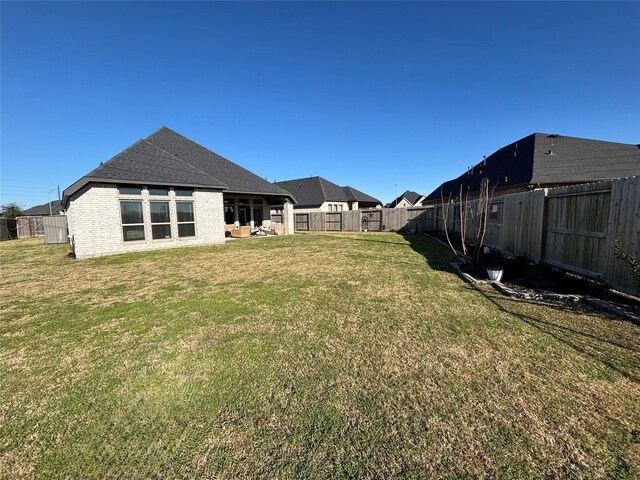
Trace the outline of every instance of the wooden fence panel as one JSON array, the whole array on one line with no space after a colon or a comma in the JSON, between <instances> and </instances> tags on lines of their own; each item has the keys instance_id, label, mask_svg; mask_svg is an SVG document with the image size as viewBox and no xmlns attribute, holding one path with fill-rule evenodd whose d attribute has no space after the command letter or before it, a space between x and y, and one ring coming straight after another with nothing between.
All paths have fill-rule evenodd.
<instances>
[{"instance_id":1,"label":"wooden fence panel","mask_svg":"<svg viewBox=\"0 0 640 480\"><path fill-rule=\"evenodd\" d=\"M272 223L276 223L281 224L283 223L283 214L271 214L271 219Z\"/></svg>"},{"instance_id":2,"label":"wooden fence panel","mask_svg":"<svg viewBox=\"0 0 640 480\"><path fill-rule=\"evenodd\" d=\"M18 238L17 229L17 223L15 219L0 217L0 240L9 240Z\"/></svg>"},{"instance_id":3,"label":"wooden fence panel","mask_svg":"<svg viewBox=\"0 0 640 480\"><path fill-rule=\"evenodd\" d=\"M360 210L352 210L348 211L342 211L342 227L343 231L358 232L362 230L362 218Z\"/></svg>"},{"instance_id":4,"label":"wooden fence panel","mask_svg":"<svg viewBox=\"0 0 640 480\"><path fill-rule=\"evenodd\" d=\"M385 231L399 231L404 230L407 226L408 216L408 212L406 208L391 208L387 209L384 209L383 216L384 216L383 229Z\"/></svg>"},{"instance_id":5,"label":"wooden fence panel","mask_svg":"<svg viewBox=\"0 0 640 480\"><path fill-rule=\"evenodd\" d=\"M17 222L18 238L26 238L36 236L44 236L44 229L42 221L43 216L27 216L23 217L17 217Z\"/></svg>"},{"instance_id":6,"label":"wooden fence panel","mask_svg":"<svg viewBox=\"0 0 640 480\"><path fill-rule=\"evenodd\" d=\"M325 212L308 212L309 226L308 230L313 231L326 231L325 220Z\"/></svg>"},{"instance_id":7,"label":"wooden fence panel","mask_svg":"<svg viewBox=\"0 0 640 480\"><path fill-rule=\"evenodd\" d=\"M382 209L377 209L373 210L361 210L362 218L362 229L368 231L382 231L383 227L383 214Z\"/></svg>"},{"instance_id":8,"label":"wooden fence panel","mask_svg":"<svg viewBox=\"0 0 640 480\"><path fill-rule=\"evenodd\" d=\"M597 276L604 275L610 252L610 244L607 233L611 196L612 181L557 188L548 191L546 210L546 217L544 251L544 262L584 274Z\"/></svg>"},{"instance_id":9,"label":"wooden fence panel","mask_svg":"<svg viewBox=\"0 0 640 480\"><path fill-rule=\"evenodd\" d=\"M504 250L503 243L503 228L504 206L504 201L503 197L493 198L490 204L488 214L487 227L484 240L484 244L488 246L502 251Z\"/></svg>"},{"instance_id":10,"label":"wooden fence panel","mask_svg":"<svg viewBox=\"0 0 640 480\"><path fill-rule=\"evenodd\" d=\"M541 240L543 235L545 200L545 190L536 191L503 196L504 204L502 223L502 250L509 252L513 255L526 257L535 262L539 262L542 258L542 244Z\"/></svg>"},{"instance_id":11,"label":"wooden fence panel","mask_svg":"<svg viewBox=\"0 0 640 480\"><path fill-rule=\"evenodd\" d=\"M620 240L622 249L636 259L640 259L640 177L630 177L613 181L611 191L611 199L607 227L609 254L606 264L605 278L614 288L640 296L640 288L635 284L628 265L614 256L612 244L616 240Z\"/></svg>"},{"instance_id":12,"label":"wooden fence panel","mask_svg":"<svg viewBox=\"0 0 640 480\"><path fill-rule=\"evenodd\" d=\"M305 213L298 213L293 216L295 216L295 220L294 222L296 231L309 231L309 214Z\"/></svg>"},{"instance_id":13,"label":"wooden fence panel","mask_svg":"<svg viewBox=\"0 0 640 480\"><path fill-rule=\"evenodd\" d=\"M342 212L326 212L324 215L325 223L325 227L327 231L342 231Z\"/></svg>"}]
</instances>

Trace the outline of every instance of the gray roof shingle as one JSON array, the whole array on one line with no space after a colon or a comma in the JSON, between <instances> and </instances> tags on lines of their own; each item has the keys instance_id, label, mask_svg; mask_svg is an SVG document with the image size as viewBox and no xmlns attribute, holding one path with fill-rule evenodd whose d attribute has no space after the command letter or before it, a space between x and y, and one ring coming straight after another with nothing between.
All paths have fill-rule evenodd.
<instances>
[{"instance_id":1,"label":"gray roof shingle","mask_svg":"<svg viewBox=\"0 0 640 480\"><path fill-rule=\"evenodd\" d=\"M55 200L48 203L32 207L28 209L23 211L23 216L47 216L51 214L55 215L62 211L61 200Z\"/></svg>"},{"instance_id":2,"label":"gray roof shingle","mask_svg":"<svg viewBox=\"0 0 640 480\"><path fill-rule=\"evenodd\" d=\"M326 202L349 202L356 201L364 203L381 203L379 200L349 186L341 187L319 176L276 182L276 185L288 191L296 198L298 207L318 207Z\"/></svg>"},{"instance_id":3,"label":"gray roof shingle","mask_svg":"<svg viewBox=\"0 0 640 480\"><path fill-rule=\"evenodd\" d=\"M393 208L401 202L403 198L410 202L413 206L421 197L422 199L423 195L413 191L405 191L405 192L388 204L388 208Z\"/></svg>"},{"instance_id":4,"label":"gray roof shingle","mask_svg":"<svg viewBox=\"0 0 640 480\"><path fill-rule=\"evenodd\" d=\"M500 149L458 177L444 183L426 197L429 201L440 200L442 190L445 200L449 195L458 197L461 184L464 192L478 193L481 180L486 177L490 178L491 185L500 188L508 187L584 183L612 179L640 174L640 146L542 133L534 133Z\"/></svg>"},{"instance_id":5,"label":"gray roof shingle","mask_svg":"<svg viewBox=\"0 0 640 480\"><path fill-rule=\"evenodd\" d=\"M153 185L184 186L218 189L233 193L243 193L292 197L289 193L234 163L222 157L166 127L162 127L146 138L138 141L89 173L73 184L64 191L64 200L88 183L97 182L137 183Z\"/></svg>"}]
</instances>

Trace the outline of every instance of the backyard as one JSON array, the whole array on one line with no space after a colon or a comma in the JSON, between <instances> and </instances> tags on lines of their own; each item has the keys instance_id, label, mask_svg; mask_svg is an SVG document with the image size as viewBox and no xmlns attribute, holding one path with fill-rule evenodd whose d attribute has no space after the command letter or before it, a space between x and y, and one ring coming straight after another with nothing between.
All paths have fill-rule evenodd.
<instances>
[{"instance_id":1,"label":"backyard","mask_svg":"<svg viewBox=\"0 0 640 480\"><path fill-rule=\"evenodd\" d=\"M580 305L516 300L501 296L489 286L473 287L462 282L448 267L453 258L444 247L424 235L320 233L233 241L223 246L195 247L80 260L68 259L66 245L44 246L41 238L0 243L0 386L0 477L5 478L297 478L548 477L637 478L640 473L640 326Z\"/></svg>"}]
</instances>

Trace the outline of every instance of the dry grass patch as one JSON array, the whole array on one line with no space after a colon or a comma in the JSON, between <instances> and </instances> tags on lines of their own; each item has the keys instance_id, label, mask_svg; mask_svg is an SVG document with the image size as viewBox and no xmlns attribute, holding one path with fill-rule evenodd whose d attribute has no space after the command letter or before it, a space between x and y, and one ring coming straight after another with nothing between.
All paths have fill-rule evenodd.
<instances>
[{"instance_id":1,"label":"dry grass patch","mask_svg":"<svg viewBox=\"0 0 640 480\"><path fill-rule=\"evenodd\" d=\"M0 280L0 379L4 397L0 409L0 476L8 478L147 478L157 476L176 478L507 477L550 477L633 478L638 476L640 328L597 311L558 304L510 300L488 288L474 289L463 283L448 269L449 253L424 236L387 234L307 234L272 239L229 242L226 246L188 248L75 261L65 257L65 246L45 246L34 240L0 243L3 274Z\"/></svg>"}]
</instances>

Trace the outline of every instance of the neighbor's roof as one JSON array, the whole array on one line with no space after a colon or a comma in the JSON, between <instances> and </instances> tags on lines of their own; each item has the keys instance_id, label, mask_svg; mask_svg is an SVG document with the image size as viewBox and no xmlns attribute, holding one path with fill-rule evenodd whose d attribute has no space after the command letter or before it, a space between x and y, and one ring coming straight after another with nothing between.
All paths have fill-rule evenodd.
<instances>
[{"instance_id":1,"label":"neighbor's roof","mask_svg":"<svg viewBox=\"0 0 640 480\"><path fill-rule=\"evenodd\" d=\"M48 203L32 207L24 211L21 216L37 216L50 215L51 213L55 215L62 211L61 201L55 200ZM49 206L49 205L51 205L51 210Z\"/></svg>"},{"instance_id":2,"label":"neighbor's roof","mask_svg":"<svg viewBox=\"0 0 640 480\"><path fill-rule=\"evenodd\" d=\"M388 204L388 208L393 208L401 202L403 198L410 202L413 206L421 197L422 199L423 195L413 191L405 191L404 193Z\"/></svg>"},{"instance_id":3,"label":"neighbor's roof","mask_svg":"<svg viewBox=\"0 0 640 480\"><path fill-rule=\"evenodd\" d=\"M581 183L613 179L627 176L640 175L640 145L626 144L550 134L534 133L500 149L456 178L445 182L428 196L426 200L439 200L442 192L445 198L459 195L461 185L464 192L474 193L478 191L482 178L489 178L492 186L503 188L523 185L528 186Z\"/></svg>"},{"instance_id":4,"label":"neighbor's roof","mask_svg":"<svg viewBox=\"0 0 640 480\"><path fill-rule=\"evenodd\" d=\"M288 192L232 162L166 127L162 127L154 133L130 146L73 184L64 191L65 200L88 183L97 182L113 182L131 184L137 184L198 187L223 190L230 193L239 193L286 197L294 200Z\"/></svg>"},{"instance_id":5,"label":"neighbor's roof","mask_svg":"<svg viewBox=\"0 0 640 480\"><path fill-rule=\"evenodd\" d=\"M357 201L363 203L381 203L379 200L354 188L349 186L341 187L319 176L306 178L276 182L276 185L288 191L296 198L298 207L316 207L321 205L326 202L344 202Z\"/></svg>"}]
</instances>

